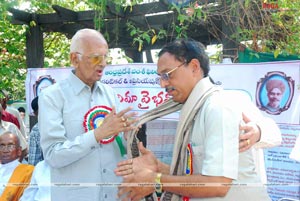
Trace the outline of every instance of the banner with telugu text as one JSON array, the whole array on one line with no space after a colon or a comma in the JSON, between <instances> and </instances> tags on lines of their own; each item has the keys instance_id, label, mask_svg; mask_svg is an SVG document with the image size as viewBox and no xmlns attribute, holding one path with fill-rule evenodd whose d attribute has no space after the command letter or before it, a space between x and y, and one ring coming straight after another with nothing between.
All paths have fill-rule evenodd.
<instances>
[{"instance_id":1,"label":"banner with telugu text","mask_svg":"<svg viewBox=\"0 0 300 201\"><path fill-rule=\"evenodd\" d=\"M257 106L263 114L272 118L277 122L281 130L283 141L281 146L264 150L265 154L265 161L268 180L268 191L273 201L286 197L300 199L300 163L288 157L292 149L300 132L300 61L286 62L263 63L247 64L226 64L212 65L210 75L216 83L222 86L227 90L238 90L249 95L252 100ZM127 64L123 65L112 65L106 67L101 81L113 87L116 91L122 107L133 106L135 111L141 114L150 109L154 108L169 98L165 90L160 87L155 64ZM172 151L178 116L178 112L147 124L147 146L164 162L170 163L172 156ZM29 104L34 97L40 93L46 87L67 77L72 68L32 68L28 70L26 82L26 98L29 111L31 109ZM268 98L266 88L268 80L280 80L284 85L285 90L280 103L279 109L272 110L267 107L268 103Z\"/></svg>"}]
</instances>

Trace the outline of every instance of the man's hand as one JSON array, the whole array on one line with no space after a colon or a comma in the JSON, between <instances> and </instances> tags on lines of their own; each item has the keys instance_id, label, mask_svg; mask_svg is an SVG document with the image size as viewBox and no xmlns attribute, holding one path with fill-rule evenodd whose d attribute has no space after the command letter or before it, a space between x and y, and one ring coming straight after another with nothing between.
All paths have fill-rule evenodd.
<instances>
[{"instance_id":1,"label":"man's hand","mask_svg":"<svg viewBox=\"0 0 300 201\"><path fill-rule=\"evenodd\" d=\"M154 186L155 182L156 173L148 169L142 169L138 172L134 172L131 174L123 177L123 183L118 188L118 197L123 201L128 201L128 199L132 201L139 201L143 198L153 193L155 190Z\"/></svg>"},{"instance_id":2,"label":"man's hand","mask_svg":"<svg viewBox=\"0 0 300 201\"><path fill-rule=\"evenodd\" d=\"M239 136L239 151L242 152L246 151L247 150L253 146L254 144L260 140L261 133L259 128L256 123L252 122L243 112L243 119L245 123L244 125L240 125L239 130L240 128L241 133Z\"/></svg>"},{"instance_id":3,"label":"man's hand","mask_svg":"<svg viewBox=\"0 0 300 201\"><path fill-rule=\"evenodd\" d=\"M115 170L115 174L118 176L123 176L123 182L119 189L118 196L122 201L124 201L129 199L133 201L138 201L144 197L154 192L154 183L157 172L158 166L158 161L152 152L143 146L142 142L138 143L138 147L142 155L138 157L132 159L128 159L124 161L118 163L117 167Z\"/></svg>"},{"instance_id":4,"label":"man's hand","mask_svg":"<svg viewBox=\"0 0 300 201\"><path fill-rule=\"evenodd\" d=\"M104 119L101 125L94 130L94 134L96 139L98 142L103 139L107 138L120 133L121 132L126 132L135 129L134 124L134 123L138 121L138 119L133 117L137 115L137 113L135 112L127 113L132 110L132 107L129 107L117 113L115 107L113 106L111 111Z\"/></svg>"},{"instance_id":5,"label":"man's hand","mask_svg":"<svg viewBox=\"0 0 300 201\"><path fill-rule=\"evenodd\" d=\"M154 172L157 172L158 168L158 161L154 154L143 146L142 142L139 142L138 147L142 155L138 157L132 159L128 159L120 162L117 164L117 168L115 170L115 174L118 176L124 176L134 173L132 172L136 173L140 172L143 169L148 169Z\"/></svg>"}]
</instances>

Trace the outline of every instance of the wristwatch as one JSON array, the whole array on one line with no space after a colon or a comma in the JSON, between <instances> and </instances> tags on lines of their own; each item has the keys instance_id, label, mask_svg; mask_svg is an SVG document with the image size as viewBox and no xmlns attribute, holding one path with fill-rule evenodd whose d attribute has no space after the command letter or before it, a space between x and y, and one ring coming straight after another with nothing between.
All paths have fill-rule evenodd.
<instances>
[{"instance_id":1,"label":"wristwatch","mask_svg":"<svg viewBox=\"0 0 300 201\"><path fill-rule=\"evenodd\" d=\"M162 173L157 173L155 180L155 187L154 185L156 193L162 193L162 186L161 179Z\"/></svg>"}]
</instances>

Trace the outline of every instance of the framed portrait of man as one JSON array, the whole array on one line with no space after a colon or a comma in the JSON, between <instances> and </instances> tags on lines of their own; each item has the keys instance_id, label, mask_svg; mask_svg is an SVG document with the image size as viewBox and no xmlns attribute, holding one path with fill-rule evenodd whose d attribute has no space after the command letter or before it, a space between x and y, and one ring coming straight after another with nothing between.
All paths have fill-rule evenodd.
<instances>
[{"instance_id":1,"label":"framed portrait of man","mask_svg":"<svg viewBox=\"0 0 300 201\"><path fill-rule=\"evenodd\" d=\"M259 109L273 115L278 115L282 112L288 110L291 104L293 98L294 92L294 80L283 72L279 71L271 71L266 74L264 78L262 78L257 82L256 95L256 103Z\"/></svg>"},{"instance_id":2,"label":"framed portrait of man","mask_svg":"<svg viewBox=\"0 0 300 201\"><path fill-rule=\"evenodd\" d=\"M55 83L55 80L49 75L43 75L38 78L33 86L33 90L35 98L37 96L38 96L43 89Z\"/></svg>"}]
</instances>

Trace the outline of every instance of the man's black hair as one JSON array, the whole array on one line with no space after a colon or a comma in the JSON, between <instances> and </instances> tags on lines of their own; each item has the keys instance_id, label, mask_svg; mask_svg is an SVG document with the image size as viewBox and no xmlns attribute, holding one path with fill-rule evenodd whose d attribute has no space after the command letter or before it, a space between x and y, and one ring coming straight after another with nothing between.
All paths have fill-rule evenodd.
<instances>
[{"instance_id":1,"label":"man's black hair","mask_svg":"<svg viewBox=\"0 0 300 201\"><path fill-rule=\"evenodd\" d=\"M19 106L18 111L21 112L25 113L25 108L24 107L20 107Z\"/></svg>"},{"instance_id":2,"label":"man's black hair","mask_svg":"<svg viewBox=\"0 0 300 201\"><path fill-rule=\"evenodd\" d=\"M207 54L205 52L205 46L201 43L192 39L177 39L172 42L164 46L161 50L158 55L159 57L163 55L163 54L167 52L175 56L175 57L178 61L185 62L188 64L192 59L197 59L199 62L204 74L204 77L207 77L209 73L210 69L209 62L209 58Z\"/></svg>"},{"instance_id":3,"label":"man's black hair","mask_svg":"<svg viewBox=\"0 0 300 201\"><path fill-rule=\"evenodd\" d=\"M34 112L36 112L38 109L38 96L37 96L32 100L31 105L31 106Z\"/></svg>"}]
</instances>

